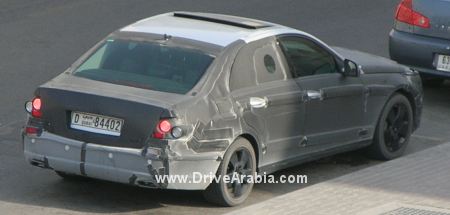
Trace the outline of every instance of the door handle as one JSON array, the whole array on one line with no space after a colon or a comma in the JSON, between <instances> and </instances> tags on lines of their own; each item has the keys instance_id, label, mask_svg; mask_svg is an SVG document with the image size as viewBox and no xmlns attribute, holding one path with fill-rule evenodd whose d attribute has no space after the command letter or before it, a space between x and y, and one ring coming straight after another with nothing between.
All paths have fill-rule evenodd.
<instances>
[{"instance_id":1,"label":"door handle","mask_svg":"<svg viewBox=\"0 0 450 215\"><path fill-rule=\"evenodd\" d=\"M307 93L308 100L322 100L323 98L322 91L310 90L308 90Z\"/></svg>"},{"instance_id":2,"label":"door handle","mask_svg":"<svg viewBox=\"0 0 450 215\"><path fill-rule=\"evenodd\" d=\"M250 106L253 108L263 108L267 107L268 103L267 98L251 97L250 98Z\"/></svg>"}]
</instances>

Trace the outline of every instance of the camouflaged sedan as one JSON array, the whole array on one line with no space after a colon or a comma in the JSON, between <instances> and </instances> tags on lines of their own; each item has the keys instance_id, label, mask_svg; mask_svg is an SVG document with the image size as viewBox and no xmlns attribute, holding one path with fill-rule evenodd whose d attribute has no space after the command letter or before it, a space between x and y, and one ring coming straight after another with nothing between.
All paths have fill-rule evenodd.
<instances>
[{"instance_id":1,"label":"camouflaged sedan","mask_svg":"<svg viewBox=\"0 0 450 215\"><path fill-rule=\"evenodd\" d=\"M151 188L197 190L203 190L207 200L225 206L232 206L242 203L252 191L253 183L247 181L203 181L196 183L155 180L160 176L189 175L197 174L224 176L236 175L245 176L272 172L318 158L347 151L365 148L370 155L386 160L398 157L403 153L413 131L419 126L422 107L422 94L421 81L417 72L387 59L342 48L332 48L311 35L301 31L272 23L239 17L206 13L174 12L147 18L120 29L106 37L60 75L39 87L26 106L29 118L23 132L24 153L27 161L35 166L53 170L65 178L81 176Z\"/></svg>"}]
</instances>

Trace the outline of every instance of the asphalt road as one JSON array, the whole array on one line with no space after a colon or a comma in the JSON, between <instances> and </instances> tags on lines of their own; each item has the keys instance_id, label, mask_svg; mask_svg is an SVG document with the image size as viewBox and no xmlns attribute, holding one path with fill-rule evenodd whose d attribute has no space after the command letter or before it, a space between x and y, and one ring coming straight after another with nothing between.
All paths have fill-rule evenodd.
<instances>
[{"instance_id":1,"label":"asphalt road","mask_svg":"<svg viewBox=\"0 0 450 215\"><path fill-rule=\"evenodd\" d=\"M133 1L106 1L80 0L76 1L28 0L0 0L0 210L1 214L25 212L42 213L122 213L145 214L151 213L166 214L200 214L223 213L235 209L215 207L204 202L200 192L149 190L93 180L77 182L63 181L50 171L35 168L25 163L20 146L20 128L25 121L24 102L31 97L35 88L63 71L85 51L110 32L139 19L165 12L177 10L216 12L244 16L266 20L294 27L313 34L330 44L352 48L387 57L388 53L387 39L397 1L389 0L295 0L285 1L281 0L261 1L256 0L236 1L216 1L206 0L176 1L172 0L158 1L137 0ZM263 201L267 199L364 168L378 163L355 152L331 157L276 173L277 174L308 174L309 185L291 184L258 184L244 206ZM414 135L407 153L413 153L450 140L450 99L449 94L450 84L437 88L426 88L425 107L422 126Z\"/></svg>"}]
</instances>

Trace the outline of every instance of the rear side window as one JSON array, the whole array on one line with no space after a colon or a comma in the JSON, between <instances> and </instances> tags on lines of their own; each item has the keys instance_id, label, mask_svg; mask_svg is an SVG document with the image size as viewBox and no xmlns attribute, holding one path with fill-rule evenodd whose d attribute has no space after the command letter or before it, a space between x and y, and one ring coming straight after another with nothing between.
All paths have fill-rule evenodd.
<instances>
[{"instance_id":1,"label":"rear side window","mask_svg":"<svg viewBox=\"0 0 450 215\"><path fill-rule=\"evenodd\" d=\"M109 40L99 48L72 73L76 76L122 85L172 93L185 94L193 88L204 74L214 59L214 57L199 50L187 48L169 46L157 43L125 40Z\"/></svg>"},{"instance_id":2,"label":"rear side window","mask_svg":"<svg viewBox=\"0 0 450 215\"><path fill-rule=\"evenodd\" d=\"M333 55L326 50L320 46L309 40L304 38L292 36L284 37L279 39L282 48L290 67L293 77L301 77L324 74L333 73L337 72L337 67L335 59Z\"/></svg>"},{"instance_id":3,"label":"rear side window","mask_svg":"<svg viewBox=\"0 0 450 215\"><path fill-rule=\"evenodd\" d=\"M263 46L259 47L255 50L254 57L254 61L253 61L258 83L262 83L285 79L286 77L285 72L283 71L278 59L275 44L272 40L272 42L263 45Z\"/></svg>"},{"instance_id":4,"label":"rear side window","mask_svg":"<svg viewBox=\"0 0 450 215\"><path fill-rule=\"evenodd\" d=\"M281 61L281 57L274 39L272 38L268 38L245 45L239 52L234 62L230 77L230 89L233 90L249 87L268 82L287 79L287 77L284 65Z\"/></svg>"}]
</instances>

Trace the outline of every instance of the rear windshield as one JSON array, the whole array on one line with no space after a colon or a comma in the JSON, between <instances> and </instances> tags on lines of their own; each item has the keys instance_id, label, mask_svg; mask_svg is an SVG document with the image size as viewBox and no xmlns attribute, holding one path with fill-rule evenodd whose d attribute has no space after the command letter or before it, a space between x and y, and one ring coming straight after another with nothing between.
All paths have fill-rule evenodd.
<instances>
[{"instance_id":1,"label":"rear windshield","mask_svg":"<svg viewBox=\"0 0 450 215\"><path fill-rule=\"evenodd\" d=\"M187 48L169 46L158 43L137 41L121 40L107 40L104 44L97 49L90 57L75 70L74 75L100 81L129 86L172 93L185 94L194 87L212 62L214 57L199 50Z\"/></svg>"}]
</instances>

